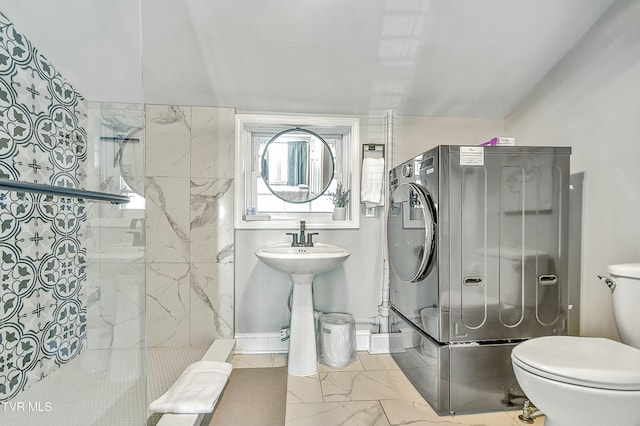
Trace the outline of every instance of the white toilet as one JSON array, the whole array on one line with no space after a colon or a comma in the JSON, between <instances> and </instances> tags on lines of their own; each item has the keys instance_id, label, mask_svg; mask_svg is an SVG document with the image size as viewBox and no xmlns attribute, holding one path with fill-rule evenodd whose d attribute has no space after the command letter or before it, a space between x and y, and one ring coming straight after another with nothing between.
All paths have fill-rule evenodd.
<instances>
[{"instance_id":1,"label":"white toilet","mask_svg":"<svg viewBox=\"0 0 640 426\"><path fill-rule=\"evenodd\" d=\"M608 271L615 283L612 293L616 322L621 338L625 344L603 338L564 336L548 336L531 339L516 346L511 355L514 372L519 385L527 396L546 416L545 426L599 425L640 425L640 263L609 266Z\"/></svg>"}]
</instances>

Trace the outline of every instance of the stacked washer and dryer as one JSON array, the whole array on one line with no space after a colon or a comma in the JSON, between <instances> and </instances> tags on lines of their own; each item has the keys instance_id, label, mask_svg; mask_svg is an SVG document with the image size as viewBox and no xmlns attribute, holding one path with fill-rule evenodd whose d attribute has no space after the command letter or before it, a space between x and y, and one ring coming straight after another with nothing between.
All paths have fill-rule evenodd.
<instances>
[{"instance_id":1,"label":"stacked washer and dryer","mask_svg":"<svg viewBox=\"0 0 640 426\"><path fill-rule=\"evenodd\" d=\"M390 197L387 226L392 314L392 331L402 331L404 339L404 350L392 354L394 359L412 383L439 414L454 414L513 409L523 404L524 399L513 373L509 354L515 345L534 336L566 335L568 328L568 223L570 147L471 147L443 145L434 148L401 164L390 171Z\"/></svg>"}]
</instances>

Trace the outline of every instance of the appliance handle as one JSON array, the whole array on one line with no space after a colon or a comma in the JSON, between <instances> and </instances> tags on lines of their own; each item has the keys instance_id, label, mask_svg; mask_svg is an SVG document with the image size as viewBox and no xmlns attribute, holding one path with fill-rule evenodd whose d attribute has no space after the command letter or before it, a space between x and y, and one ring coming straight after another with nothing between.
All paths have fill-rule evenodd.
<instances>
[{"instance_id":1,"label":"appliance handle","mask_svg":"<svg viewBox=\"0 0 640 426\"><path fill-rule=\"evenodd\" d=\"M556 285L558 282L558 277L554 274L543 274L538 277L538 283L541 285Z\"/></svg>"},{"instance_id":2,"label":"appliance handle","mask_svg":"<svg viewBox=\"0 0 640 426\"><path fill-rule=\"evenodd\" d=\"M479 276L470 276L464 278L464 285L467 286L481 286L483 282L482 278Z\"/></svg>"}]
</instances>

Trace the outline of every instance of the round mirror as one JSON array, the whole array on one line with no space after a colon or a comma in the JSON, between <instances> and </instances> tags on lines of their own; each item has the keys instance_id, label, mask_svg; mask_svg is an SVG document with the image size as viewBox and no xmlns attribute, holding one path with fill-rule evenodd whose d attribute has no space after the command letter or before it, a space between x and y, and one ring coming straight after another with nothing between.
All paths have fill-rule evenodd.
<instances>
[{"instance_id":1,"label":"round mirror","mask_svg":"<svg viewBox=\"0 0 640 426\"><path fill-rule=\"evenodd\" d=\"M292 128L283 131L272 137L266 145L262 157L262 176L266 185L273 194L282 200L292 203L304 203L309 202L319 197L327 190L334 176L334 158L328 143L316 133L306 129Z\"/></svg>"}]
</instances>

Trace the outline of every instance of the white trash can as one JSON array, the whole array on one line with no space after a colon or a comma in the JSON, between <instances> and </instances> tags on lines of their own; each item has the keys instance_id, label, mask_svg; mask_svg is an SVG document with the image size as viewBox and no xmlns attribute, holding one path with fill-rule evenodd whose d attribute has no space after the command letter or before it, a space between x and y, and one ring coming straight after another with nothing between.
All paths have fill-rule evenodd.
<instances>
[{"instance_id":1,"label":"white trash can","mask_svg":"<svg viewBox=\"0 0 640 426\"><path fill-rule=\"evenodd\" d=\"M320 318L320 362L329 366L339 368L345 367L356 360L356 348L355 321L352 315L341 313L329 313L323 314Z\"/></svg>"}]
</instances>

